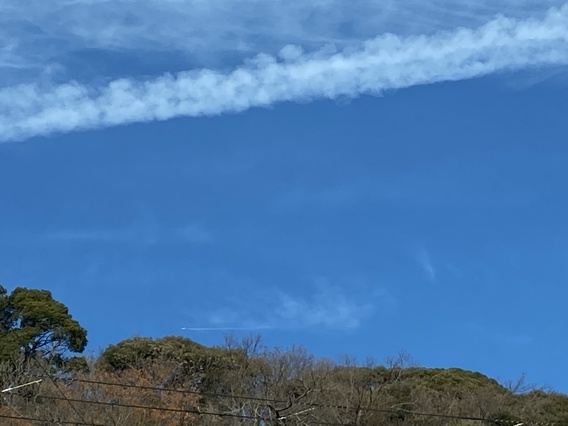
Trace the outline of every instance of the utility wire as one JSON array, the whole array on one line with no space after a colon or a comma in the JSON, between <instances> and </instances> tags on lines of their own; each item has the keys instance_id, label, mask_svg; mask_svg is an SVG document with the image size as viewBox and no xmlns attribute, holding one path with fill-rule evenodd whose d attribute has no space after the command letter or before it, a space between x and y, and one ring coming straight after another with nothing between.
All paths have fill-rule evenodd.
<instances>
[{"instance_id":1,"label":"utility wire","mask_svg":"<svg viewBox=\"0 0 568 426\"><path fill-rule=\"evenodd\" d=\"M72 409L82 421L83 423L87 424L83 416L79 411L67 397L63 391L47 370L44 365L43 365L34 357L32 357L32 358L54 385L65 400L67 400Z\"/></svg>"},{"instance_id":2,"label":"utility wire","mask_svg":"<svg viewBox=\"0 0 568 426\"><path fill-rule=\"evenodd\" d=\"M110 386L129 388L133 388L165 392L185 394L192 394L205 397L228 398L239 399L244 400L277 403L287 403L287 400L279 399L257 397L238 395L215 393L210 393L188 390L177 389L152 386L137 385L124 383L118 383L102 381L84 379L70 378L69 382L77 382Z\"/></svg>"},{"instance_id":3,"label":"utility wire","mask_svg":"<svg viewBox=\"0 0 568 426\"><path fill-rule=\"evenodd\" d=\"M64 424L68 425L91 426L113 426L111 425L104 424L98 423L86 423L75 421L57 420L53 420L41 418L22 416L16 416L4 414L0 414L0 419L4 419L17 420L25 421L33 423L41 423L46 424L44 423Z\"/></svg>"},{"instance_id":4,"label":"utility wire","mask_svg":"<svg viewBox=\"0 0 568 426\"><path fill-rule=\"evenodd\" d=\"M226 418L234 418L259 421L267 421L271 419L265 417L242 414L228 413L207 411L203 411L196 409L181 409L166 407L156 407L133 404L127 404L79 399L65 398L40 394L36 396L40 398L56 400L63 400L65 399L72 402L108 406L159 411L187 414L193 414L199 416L212 416ZM309 425L328 426L354 426L350 423L330 422L317 420L310 420ZM76 423L82 425L87 425L92 426L92 423ZM94 425L98 426L102 425Z\"/></svg>"},{"instance_id":5,"label":"utility wire","mask_svg":"<svg viewBox=\"0 0 568 426\"><path fill-rule=\"evenodd\" d=\"M192 414L202 416L213 416L237 418L261 421L262 420L266 421L267 419L260 416L256 416L241 414L217 412L204 411L196 409L180 409L164 407L156 407L139 405L78 399L73 399L65 397L67 401L71 402L121 407L127 408L151 410ZM285 400L234 395L228 395L216 393L203 393L196 391L163 388L157 387L100 381L81 379L71 379L70 381L118 387L134 388L157 391L173 392L185 394L193 394L202 396L221 397L225 397L244 400L251 400L269 403L285 403L290 402ZM309 404L308 408L298 413L288 414L282 418L298 415L318 408L327 406L322 404ZM318 421L309 422L314 425L329 426L351 426L350 424ZM63 400L64 398L39 394L38 397L56 400Z\"/></svg>"},{"instance_id":6,"label":"utility wire","mask_svg":"<svg viewBox=\"0 0 568 426\"><path fill-rule=\"evenodd\" d=\"M430 417L481 422L509 426L521 425L526 426L564 426L568 424L564 422L527 422L486 418L481 417L421 412L403 409L384 409L368 407L350 407L342 405L325 404L313 402L294 401L295 404L311 408L327 408L344 410L348 411L357 410L364 412L374 412L395 415L410 415L420 417ZM257 401L269 403L289 403L290 401L281 399L254 397L241 395L230 395L218 393L204 393L197 391L186 390L139 385L73 378L70 382L78 382L108 386L143 389L148 390L205 396L220 398L230 398L251 401ZM240 415L231 413L208 412L199 410L188 410L160 407L153 407L136 405L74 399L67 398L60 387L56 385L63 398L50 396L40 395L45 398L67 400L79 415L72 402L120 406L140 409L157 410L200 415L211 415L223 417L232 417L248 419L263 420L261 417L255 416ZM310 422L314 424L329 425L340 423ZM55 380L48 375L54 384ZM285 416L292 416L291 413Z\"/></svg>"},{"instance_id":7,"label":"utility wire","mask_svg":"<svg viewBox=\"0 0 568 426\"><path fill-rule=\"evenodd\" d=\"M35 423L51 423L81 426L113 426L108 424L98 423L85 423L76 421L56 420L52 420L33 417L16 416L0 414L0 419L20 420ZM549 422L538 422L534 423L526 422L503 420L504 421L498 420L494 423L501 424L509 424L513 426L555 426L564 425L567 423ZM328 422L310 421L310 425L333 426L352 426L352 424L346 423L336 423ZM255 418L260 420L260 418Z\"/></svg>"},{"instance_id":8,"label":"utility wire","mask_svg":"<svg viewBox=\"0 0 568 426\"><path fill-rule=\"evenodd\" d=\"M262 418L258 416L245 415L230 413L203 411L196 409L186 409L166 407L161 407L149 406L134 404L128 404L116 402L109 402L92 400L68 398L39 394L35 397L39 398L55 400L66 400L70 402L87 404L108 406L128 408L150 410L186 414L205 415L246 419L262 420Z\"/></svg>"},{"instance_id":9,"label":"utility wire","mask_svg":"<svg viewBox=\"0 0 568 426\"><path fill-rule=\"evenodd\" d=\"M195 409L185 409L166 407L160 407L141 405L89 400L68 398L39 394L38 398L57 400L66 400L71 402L98 405L128 408L159 411L188 414L194 414L200 416L212 416L236 418L254 420L269 420L263 417L241 414L206 411ZM480 421L481 422L499 424L509 424L513 425L521 422L517 421L503 421L477 417L443 414L416 412L407 410L365 409L361 408L360 411L371 411L397 415L401 414L405 414L426 417L434 417L458 420ZM341 409L347 407L320 404L301 403L313 409L318 408L337 408ZM310 424L325 425L350 426L344 423L334 423L318 421L315 422L311 421ZM281 416L283 418L294 416L308 411L308 409L298 413ZM540 424L525 422L521 424L527 425L543 426Z\"/></svg>"},{"instance_id":10,"label":"utility wire","mask_svg":"<svg viewBox=\"0 0 568 426\"><path fill-rule=\"evenodd\" d=\"M46 399L59 400L65 400L70 402L108 406L158 411L185 414L193 414L199 416L211 416L262 421L266 421L271 419L265 417L241 414L207 411L203 411L198 409L182 409L167 407L157 407L141 405L79 399L67 398L39 394L37 397ZM434 417L458 420L478 421L497 425L518 426L562 426L568 424L565 422L527 422L512 420L508 420L490 419L477 417L430 413L416 412L408 410L389 410L374 409L369 411L374 411L391 414L406 414L427 417ZM317 420L310 420L309 425L334 426L352 426L351 423L329 422ZM74 424L84 426L110 426L102 424L83 422L53 420L54 423L69 424ZM34 421L50 421L45 419L30 418L11 416L4 416L0 415L0 418L11 418ZM321 407L344 408L340 406L336 406L320 404L311 404L312 409ZM286 415L281 417L281 419L298 415L308 411L308 409L300 412ZM311 405L308 403L303 403L303 405Z\"/></svg>"},{"instance_id":11,"label":"utility wire","mask_svg":"<svg viewBox=\"0 0 568 426\"><path fill-rule=\"evenodd\" d=\"M182 393L183 394L197 394L195 395L223 398L231 398L243 400L267 402L270 403L288 403L289 401L280 399L253 397L238 395L229 395L217 393L203 393L196 391L173 389L122 383L116 383L101 381L82 379L71 379L71 381L110 386L142 389L158 391ZM403 414L425 417L433 417L465 420L485 422L493 422L492 419L470 416L461 416L444 414L416 412L402 409L397 410L391 409L383 409L367 407L361 407L357 409L366 412L375 412L394 415ZM349 410L354 410L358 408L345 406L311 402L295 401L295 404L308 407L321 408L327 408Z\"/></svg>"},{"instance_id":12,"label":"utility wire","mask_svg":"<svg viewBox=\"0 0 568 426\"><path fill-rule=\"evenodd\" d=\"M419 412L410 410L402 409L394 410L396 409L384 409L368 407L352 407L337 405L316 403L312 403L299 401L296 404L310 407L325 408L348 410L356 410L364 412L374 412L386 414L398 415L402 414L411 415L422 417L432 417L462 420L485 422L494 422L494 420L486 418L471 416L455 415L436 413Z\"/></svg>"},{"instance_id":13,"label":"utility wire","mask_svg":"<svg viewBox=\"0 0 568 426\"><path fill-rule=\"evenodd\" d=\"M11 385L7 388L0 391L2 395L2 397L11 411L15 412L16 414L21 415L21 413L16 408L12 406L11 402L7 399L5 394L11 393L15 390L42 382L42 379L38 379L40 380L37 380L22 384L14 386Z\"/></svg>"},{"instance_id":14,"label":"utility wire","mask_svg":"<svg viewBox=\"0 0 568 426\"><path fill-rule=\"evenodd\" d=\"M482 417L454 415L450 414L432 413L427 413L403 409L396 410L385 408L360 407L358 408L341 405L325 404L313 402L294 401L295 404L304 406L310 408L328 408L348 411L355 410L366 412L371 412L396 415L405 414L420 417L433 417L457 420L465 420L489 423L498 423L504 425L510 424L513 426L522 422L503 420L494 420ZM276 404L281 404L291 402L283 399L265 398L255 397L240 395L229 395L217 393L206 393L195 391L180 389L162 388L160 387L108 382L99 380L77 379L70 379L71 382L80 382L100 385L150 390L164 392L172 392L184 394L188 394L218 398L231 398L249 401L257 401ZM526 421L522 423L525 426L529 425ZM533 423L530 423L536 426L544 426Z\"/></svg>"},{"instance_id":15,"label":"utility wire","mask_svg":"<svg viewBox=\"0 0 568 426\"><path fill-rule=\"evenodd\" d=\"M87 423L76 421L57 420L53 420L41 418L20 416L16 416L6 415L0 414L0 419L5 419L27 421L33 423L49 423L69 425L82 426L113 426L113 425L98 423ZM352 426L351 424L345 423L319 422L310 422L311 425L330 426ZM254 417L255 420L266 420L259 417ZM236 416L242 418L248 418L241 416Z\"/></svg>"}]
</instances>

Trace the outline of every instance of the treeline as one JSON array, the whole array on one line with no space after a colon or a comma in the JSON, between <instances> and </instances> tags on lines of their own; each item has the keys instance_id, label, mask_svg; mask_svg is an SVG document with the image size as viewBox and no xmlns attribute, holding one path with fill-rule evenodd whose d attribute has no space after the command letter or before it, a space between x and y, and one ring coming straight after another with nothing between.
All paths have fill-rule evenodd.
<instances>
[{"instance_id":1,"label":"treeline","mask_svg":"<svg viewBox=\"0 0 568 426\"><path fill-rule=\"evenodd\" d=\"M481 374L457 369L432 369L409 365L406 356L395 357L385 365L356 365L350 362L336 363L315 357L302 348L270 349L263 347L259 337L248 337L240 341L230 338L223 347L205 347L187 338L171 336L157 339L135 337L110 346L96 358L71 358L58 366L41 357L1 363L0 382L6 387L30 384L4 393L0 415L7 416L0 424L25 425L31 421L16 418L36 419L42 424L133 425L334 425L469 425L490 423L509 425L539 423L562 423L568 421L568 396L540 390L507 387Z\"/></svg>"},{"instance_id":2,"label":"treeline","mask_svg":"<svg viewBox=\"0 0 568 426\"><path fill-rule=\"evenodd\" d=\"M259 336L250 336L240 340L229 336L222 347L206 347L184 337L170 336L158 339L135 337L109 346L100 355L90 358L71 356L72 348L65 344L65 322L77 336L82 336L68 313L59 312L58 319L42 320L38 305L56 303L48 292L39 293L35 290L16 290L10 295L0 292L0 311L3 320L0 332L0 346L7 341L0 354L0 385L3 391L0 403L0 424L17 426L33 424L52 425L181 425L394 425L401 426L424 425L494 425L568 424L568 397L554 392L524 386L523 382L504 385L479 373L455 369L433 369L416 366L404 353L391 359L383 365L361 365L349 360L340 363L315 357L300 346L283 349L264 347ZM9 299L15 292L19 297Z\"/></svg>"}]
</instances>

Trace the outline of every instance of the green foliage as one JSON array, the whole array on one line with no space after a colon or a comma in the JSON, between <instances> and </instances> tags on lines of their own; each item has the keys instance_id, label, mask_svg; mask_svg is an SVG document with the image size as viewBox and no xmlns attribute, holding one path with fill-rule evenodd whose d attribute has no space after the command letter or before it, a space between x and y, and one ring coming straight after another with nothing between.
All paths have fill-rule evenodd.
<instances>
[{"instance_id":1,"label":"green foliage","mask_svg":"<svg viewBox=\"0 0 568 426\"><path fill-rule=\"evenodd\" d=\"M134 369L142 370L151 369L158 365L175 365L175 371L169 382L170 387L176 383L184 383L191 382L198 388L211 391L218 390L223 378L229 370L245 362L246 356L243 351L203 346L187 338L176 336L169 336L157 339L142 337L136 337L122 341L117 344L108 346L100 356L97 363L98 368L106 371L118 373L125 370Z\"/></svg>"},{"instance_id":2,"label":"green foliage","mask_svg":"<svg viewBox=\"0 0 568 426\"><path fill-rule=\"evenodd\" d=\"M478 372L474 372L455 368L444 369L440 368L407 368L406 375L409 381L422 384L422 385L438 391L471 391L477 388L491 389L500 393L505 393L508 391L496 381Z\"/></svg>"},{"instance_id":3,"label":"green foliage","mask_svg":"<svg viewBox=\"0 0 568 426\"><path fill-rule=\"evenodd\" d=\"M409 367L404 357L382 366L359 367L353 361L340 366L330 361L318 360L301 347L268 350L260 346L260 338L243 339L241 344L231 341L227 347L208 347L180 336L157 338L134 337L109 346L96 359L68 356L73 352L82 352L87 342L86 331L73 319L64 305L54 300L48 291L17 288L10 294L0 285L0 383L22 383L37 374L37 355L43 357L46 366L59 374L66 392L78 399L90 398L153 406L163 404L174 410L170 412L131 410L124 406L119 410L107 410L101 405L84 405L94 423L108 418L109 424L188 424L188 412L237 413L250 417L261 416L265 425L283 424L282 419L291 426L325 422L330 424L419 426L474 426L481 420L504 426L520 423L554 422L561 425L568 421L568 395L513 386L506 387L480 373L459 369ZM19 410L32 416L40 410L47 416L66 418L67 405L58 399L36 399L38 386L49 392L49 384L45 381L23 390L30 397L17 399ZM190 423L226 426L242 424L242 418L207 417L208 423ZM196 391L191 393L169 393L172 388ZM122 383L130 386L110 386L107 382Z\"/></svg>"},{"instance_id":4,"label":"green foliage","mask_svg":"<svg viewBox=\"0 0 568 426\"><path fill-rule=\"evenodd\" d=\"M546 392L542 390L533 390L525 394L516 396L520 403L533 407L533 416L536 418L546 418L558 423L568 424L568 396L554 392Z\"/></svg>"},{"instance_id":5,"label":"green foliage","mask_svg":"<svg viewBox=\"0 0 568 426\"><path fill-rule=\"evenodd\" d=\"M74 356L66 360L62 366L65 370L70 371L74 371L89 372L89 360L83 356Z\"/></svg>"},{"instance_id":6,"label":"green foliage","mask_svg":"<svg viewBox=\"0 0 568 426\"><path fill-rule=\"evenodd\" d=\"M60 385L71 398L99 401L95 404L82 405L88 422L98 423L143 425L178 424L237 426L245 423L238 415L262 418L262 424L299 426L324 422L331 424L413 426L474 426L487 423L499 426L511 426L518 423L533 424L548 422L563 425L568 419L568 396L541 390L517 393L480 373L458 369L407 367L397 364L361 367L353 363L338 365L328 360L318 360L303 348L265 349L254 339L223 348L205 346L183 337L169 336L157 339L136 337L109 346L97 359L71 358L59 366L64 372ZM30 398L14 400L22 413L43 413L44 418L69 419L69 408L64 401L32 398L39 393L52 392L58 399L61 393L46 381L25 389ZM30 375L22 355L20 368L3 368L0 362L0 383L23 383ZM128 404L156 407L152 412L124 406ZM236 416L190 415L194 413L235 413ZM124 405L110 409L104 406L105 401L114 401ZM0 303L7 307L5 291ZM191 392L170 392L173 388ZM160 412L160 407L173 411Z\"/></svg>"},{"instance_id":7,"label":"green foliage","mask_svg":"<svg viewBox=\"0 0 568 426\"><path fill-rule=\"evenodd\" d=\"M119 371L131 368L143 368L147 363L147 361L156 358L157 353L153 339L149 338L134 337L120 342L115 345L109 345L101 355L98 360L99 367L111 371Z\"/></svg>"},{"instance_id":8,"label":"green foliage","mask_svg":"<svg viewBox=\"0 0 568 426\"><path fill-rule=\"evenodd\" d=\"M101 355L99 359L99 366L108 370L122 370L132 368L143 368L150 362L155 360L166 361L172 361L189 369L196 370L212 369L243 358L243 354L236 351L230 351L220 348L203 346L187 338L176 336L168 336L157 339L142 337L136 337L124 340L115 345L110 345Z\"/></svg>"},{"instance_id":9,"label":"green foliage","mask_svg":"<svg viewBox=\"0 0 568 426\"><path fill-rule=\"evenodd\" d=\"M87 344L87 332L77 321L73 319L65 305L53 299L50 291L29 289L18 287L9 295L6 289L0 285L0 361L12 359L23 354L27 358L38 354L56 361L64 360L66 354L70 352L82 352Z\"/></svg>"}]
</instances>

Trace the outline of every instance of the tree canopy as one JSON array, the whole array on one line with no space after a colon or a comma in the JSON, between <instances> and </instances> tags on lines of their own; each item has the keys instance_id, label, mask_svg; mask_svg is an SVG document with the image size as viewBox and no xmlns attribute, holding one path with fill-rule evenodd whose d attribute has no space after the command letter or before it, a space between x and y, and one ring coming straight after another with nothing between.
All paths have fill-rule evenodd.
<instances>
[{"instance_id":1,"label":"tree canopy","mask_svg":"<svg viewBox=\"0 0 568 426\"><path fill-rule=\"evenodd\" d=\"M57 360L63 358L68 353L80 353L85 349L87 342L87 331L73 318L64 304L53 299L51 292L44 290L38 290L19 287L15 289L9 294L4 287L0 285L0 360L5 360L22 355L29 357L37 354Z\"/></svg>"},{"instance_id":2,"label":"tree canopy","mask_svg":"<svg viewBox=\"0 0 568 426\"><path fill-rule=\"evenodd\" d=\"M260 336L245 337L240 341L234 336L228 336L224 346L206 346L181 336L149 337L133 337L109 346L97 356L68 358L70 353L83 351L87 342L86 331L71 317L66 306L55 300L49 291L17 288L10 294L0 285L0 387L3 391L0 401L0 419L10 419L13 426L25 426L32 419L43 424L76 423L83 424L149 426L174 425L241 426L245 424L272 426L299 426L320 424L362 426L378 425L407 426L469 426L491 424L499 426L550 424L557 426L568 425L568 396L525 384L523 377L515 382L502 384L480 373L453 368L427 368L417 365L407 353L387 359L385 365L377 365L370 361L362 365L349 358L340 363L315 356L302 347L268 348L263 345Z\"/></svg>"}]
</instances>

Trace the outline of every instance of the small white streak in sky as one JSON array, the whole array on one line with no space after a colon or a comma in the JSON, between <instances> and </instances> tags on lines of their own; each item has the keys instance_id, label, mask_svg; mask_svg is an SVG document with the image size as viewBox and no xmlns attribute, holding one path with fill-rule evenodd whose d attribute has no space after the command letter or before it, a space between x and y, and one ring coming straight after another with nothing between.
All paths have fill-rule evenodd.
<instances>
[{"instance_id":1,"label":"small white streak in sky","mask_svg":"<svg viewBox=\"0 0 568 426\"><path fill-rule=\"evenodd\" d=\"M167 120L176 117L196 117L241 112L254 107L266 107L280 102L321 99L334 99L340 96L356 97L365 94L379 95L387 90L406 88L417 85L474 78L494 73L540 66L568 64L568 4L559 9L551 9L543 20L518 20L500 17L476 29L463 29L426 36L401 37L387 34L365 41L357 48L335 53L324 50L314 53L305 53L298 47L288 46L276 57L261 54L230 73L208 69L194 70L147 80L119 79L101 87L88 86L75 82L47 88L32 84L15 86L0 90L0 141L22 140L34 136L88 129L98 129L121 124Z\"/></svg>"},{"instance_id":2,"label":"small white streak in sky","mask_svg":"<svg viewBox=\"0 0 568 426\"><path fill-rule=\"evenodd\" d=\"M436 281L437 273L436 269L432 263L429 255L426 250L420 250L417 254L416 259L428 279L433 282Z\"/></svg>"},{"instance_id":3,"label":"small white streak in sky","mask_svg":"<svg viewBox=\"0 0 568 426\"><path fill-rule=\"evenodd\" d=\"M169 241L182 241L188 243L199 245L213 244L214 240L212 233L207 228L200 224L190 223L182 227L171 229L166 227L156 219L152 217L141 217L128 226L123 228L101 229L63 229L47 232L43 237L48 240L53 241L76 242L86 241L117 244L121 243L126 244L152 244Z\"/></svg>"},{"instance_id":4,"label":"small white streak in sky","mask_svg":"<svg viewBox=\"0 0 568 426\"><path fill-rule=\"evenodd\" d=\"M251 327L182 327L182 330L187 331L235 331L256 330L263 330L274 329L274 327L268 326L255 326Z\"/></svg>"}]
</instances>

